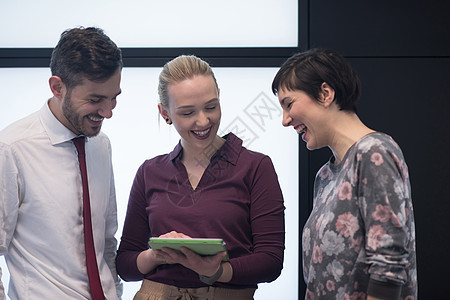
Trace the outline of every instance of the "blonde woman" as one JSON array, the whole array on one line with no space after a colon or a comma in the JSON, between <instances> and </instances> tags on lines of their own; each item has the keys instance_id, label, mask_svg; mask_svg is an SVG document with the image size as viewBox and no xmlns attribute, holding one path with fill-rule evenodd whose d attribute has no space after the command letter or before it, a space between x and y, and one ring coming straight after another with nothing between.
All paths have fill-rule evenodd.
<instances>
[{"instance_id":1,"label":"blonde woman","mask_svg":"<svg viewBox=\"0 0 450 300\"><path fill-rule=\"evenodd\" d=\"M230 133L222 137L217 135L221 118L221 111L218 86L212 70L206 62L194 56L179 56L165 65L159 78L159 111L167 124L174 126L181 138L179 143L171 153L159 156L144 162L138 170L131 190L126 218L117 258L118 273L125 280L143 280L142 289L136 294L135 299L252 299L258 283L273 281L279 276L283 265L284 243L284 204L276 173L269 157L242 147L242 140ZM185 248L181 253L165 248L158 250L148 249L149 237L194 238L222 238L226 243L230 261L222 262L224 252L211 256L202 257Z\"/></svg>"}]
</instances>

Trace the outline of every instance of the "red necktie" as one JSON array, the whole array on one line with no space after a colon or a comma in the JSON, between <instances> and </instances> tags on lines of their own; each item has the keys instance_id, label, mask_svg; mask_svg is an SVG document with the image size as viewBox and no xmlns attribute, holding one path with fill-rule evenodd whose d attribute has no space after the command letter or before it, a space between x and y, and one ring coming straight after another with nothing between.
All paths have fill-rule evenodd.
<instances>
[{"instance_id":1,"label":"red necktie","mask_svg":"<svg viewBox=\"0 0 450 300\"><path fill-rule=\"evenodd\" d=\"M75 138L72 140L78 152L78 157L82 180L83 190L83 208L84 230L85 241L86 261L89 283L93 300L105 299L100 280L93 239L91 215L89 193L86 165L85 152L85 136L81 136Z\"/></svg>"}]
</instances>

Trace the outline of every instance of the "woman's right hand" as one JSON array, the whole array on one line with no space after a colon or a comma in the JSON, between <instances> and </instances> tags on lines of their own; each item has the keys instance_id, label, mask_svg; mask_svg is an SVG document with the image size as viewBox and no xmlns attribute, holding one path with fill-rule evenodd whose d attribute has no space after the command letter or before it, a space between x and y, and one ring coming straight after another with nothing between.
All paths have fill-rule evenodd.
<instances>
[{"instance_id":1,"label":"woman's right hand","mask_svg":"<svg viewBox=\"0 0 450 300\"><path fill-rule=\"evenodd\" d=\"M160 265L167 263L163 260L159 259L156 255L155 251L160 251L158 250L146 249L148 250L143 251L138 255L137 260L137 266L139 270L142 274L146 274L150 272ZM192 238L182 233L179 233L175 231L172 231L159 236L161 238Z\"/></svg>"}]
</instances>

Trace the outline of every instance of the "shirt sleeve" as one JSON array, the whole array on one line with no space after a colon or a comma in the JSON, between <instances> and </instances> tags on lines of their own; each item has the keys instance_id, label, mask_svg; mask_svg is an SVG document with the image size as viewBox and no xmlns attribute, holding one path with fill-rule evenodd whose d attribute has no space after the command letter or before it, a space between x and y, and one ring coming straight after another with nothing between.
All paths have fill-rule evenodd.
<instances>
[{"instance_id":1,"label":"shirt sleeve","mask_svg":"<svg viewBox=\"0 0 450 300\"><path fill-rule=\"evenodd\" d=\"M116 260L117 271L120 277L126 281L138 281L143 279L145 275L140 272L137 266L137 258L140 253L148 249L148 245L144 242L149 240L150 232L148 222L148 218L146 214L146 202L144 189L145 189L143 174L143 167L141 166L138 170L133 183L131 190L121 239Z\"/></svg>"},{"instance_id":2,"label":"shirt sleeve","mask_svg":"<svg viewBox=\"0 0 450 300\"><path fill-rule=\"evenodd\" d=\"M269 157L265 156L260 162L253 176L251 187L251 196L250 218L253 241L253 253L249 255L230 260L233 270L233 279L229 282L233 284L246 285L264 282L270 282L276 279L280 274L283 266L284 252L285 229L284 225L284 203L276 172Z\"/></svg>"},{"instance_id":3,"label":"shirt sleeve","mask_svg":"<svg viewBox=\"0 0 450 300\"><path fill-rule=\"evenodd\" d=\"M360 154L359 180L360 184L359 189L361 210L365 225L365 241L366 259L369 266L369 273L372 280L399 285L405 284L407 276L406 272L409 256L414 250L414 226L412 206L410 195L410 188L407 168L400 150L394 143L386 142L384 144L373 146L366 152Z\"/></svg>"},{"instance_id":4,"label":"shirt sleeve","mask_svg":"<svg viewBox=\"0 0 450 300\"><path fill-rule=\"evenodd\" d=\"M109 201L108 214L106 217L105 247L104 257L111 271L113 278L115 282L116 289L116 293L119 300L122 296L123 288L122 283L118 277L117 273L115 260L117 247L117 241L115 237L118 228L117 215L117 208L115 188L114 174L111 167L110 184ZM108 141L108 150L111 154L111 149Z\"/></svg>"},{"instance_id":5,"label":"shirt sleeve","mask_svg":"<svg viewBox=\"0 0 450 300\"><path fill-rule=\"evenodd\" d=\"M20 196L18 171L15 164L11 148L4 144L0 143L0 220L0 255L5 255L11 241L17 222L19 202L19 194ZM5 299L4 289L1 283L0 294L0 299Z\"/></svg>"}]
</instances>

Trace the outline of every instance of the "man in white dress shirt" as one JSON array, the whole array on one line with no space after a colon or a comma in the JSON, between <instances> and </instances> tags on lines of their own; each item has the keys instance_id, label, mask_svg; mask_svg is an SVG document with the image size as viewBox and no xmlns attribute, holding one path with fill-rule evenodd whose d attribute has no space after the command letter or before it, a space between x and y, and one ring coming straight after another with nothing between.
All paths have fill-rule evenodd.
<instances>
[{"instance_id":1,"label":"man in white dress shirt","mask_svg":"<svg viewBox=\"0 0 450 300\"><path fill-rule=\"evenodd\" d=\"M114 182L109 138L100 131L104 118L110 118L120 92L122 61L121 50L98 28L81 28L65 30L53 52L50 66L52 75L48 82L53 95L40 110L10 125L0 132L0 255L4 255L10 273L9 296L12 300L55 299L92 299L86 264L83 222L83 197L81 177L77 151L71 139L77 136L86 136L86 160L90 200L93 237L101 285L106 299L121 299L122 287L115 268L117 216ZM0 299L5 299L3 287L0 281Z\"/></svg>"}]
</instances>

